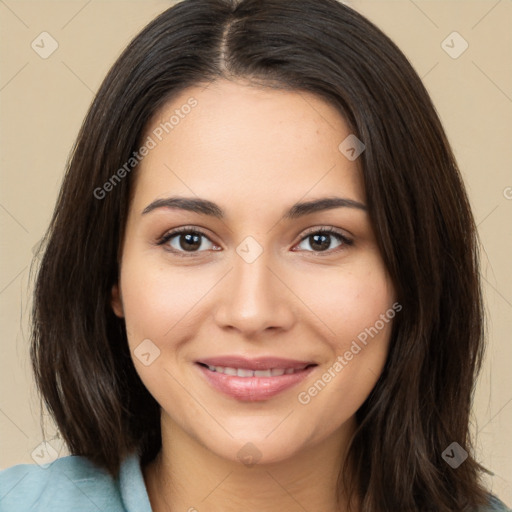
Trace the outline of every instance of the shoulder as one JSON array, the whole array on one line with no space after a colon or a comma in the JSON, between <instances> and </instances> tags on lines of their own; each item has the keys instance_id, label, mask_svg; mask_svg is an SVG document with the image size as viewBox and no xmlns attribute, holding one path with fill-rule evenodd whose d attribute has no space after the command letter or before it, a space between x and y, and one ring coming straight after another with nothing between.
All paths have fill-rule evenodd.
<instances>
[{"instance_id":1,"label":"shoulder","mask_svg":"<svg viewBox=\"0 0 512 512\"><path fill-rule=\"evenodd\" d=\"M41 512L45 511L62 512L70 510L106 510L113 512L122 512L123 508L118 488L114 479L105 471L97 467L85 457L77 456L67 456L58 459L46 466L27 464L22 464L11 467L0 472L0 512L22 512L26 511Z\"/></svg>"},{"instance_id":2,"label":"shoulder","mask_svg":"<svg viewBox=\"0 0 512 512\"><path fill-rule=\"evenodd\" d=\"M512 512L512 510L508 507L500 500L494 495L490 494L489 497L489 503L485 506L478 509L478 512Z\"/></svg>"}]
</instances>

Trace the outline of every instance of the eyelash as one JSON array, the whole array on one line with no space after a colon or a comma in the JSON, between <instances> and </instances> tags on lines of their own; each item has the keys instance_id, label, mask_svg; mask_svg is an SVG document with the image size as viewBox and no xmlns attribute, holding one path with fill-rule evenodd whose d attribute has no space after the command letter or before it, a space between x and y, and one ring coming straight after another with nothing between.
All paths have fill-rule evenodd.
<instances>
[{"instance_id":1,"label":"eyelash","mask_svg":"<svg viewBox=\"0 0 512 512\"><path fill-rule=\"evenodd\" d=\"M329 235L337 238L341 243L341 245L334 249L328 249L324 251L304 251L314 253L321 258L324 254L329 255L339 252L349 246L353 246L353 241L334 228L332 227L324 227L320 228L313 228L305 233L304 235L296 245L298 245L311 236L316 234ZM163 235L157 242L157 246L162 246L169 242L173 238L181 234L188 234L201 235L213 243L207 235L199 229L185 226L185 227L175 229ZM169 247L165 250L182 257L193 257L205 251L194 251L190 252L180 251Z\"/></svg>"}]
</instances>

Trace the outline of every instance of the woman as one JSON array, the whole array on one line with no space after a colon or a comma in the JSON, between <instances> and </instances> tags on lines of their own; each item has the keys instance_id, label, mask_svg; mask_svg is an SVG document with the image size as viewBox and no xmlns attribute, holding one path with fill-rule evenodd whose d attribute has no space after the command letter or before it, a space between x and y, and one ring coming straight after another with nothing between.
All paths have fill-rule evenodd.
<instances>
[{"instance_id":1,"label":"woman","mask_svg":"<svg viewBox=\"0 0 512 512\"><path fill-rule=\"evenodd\" d=\"M161 14L133 40L106 77L80 131L50 227L35 290L32 359L38 387L73 456L62 457L44 469L20 464L1 473L1 510L228 511L443 511L508 510L480 484L481 467L473 458L468 430L472 388L483 356L482 313L475 226L457 165L428 94L405 57L383 33L356 12L334 0L185 0Z\"/></svg>"}]
</instances>

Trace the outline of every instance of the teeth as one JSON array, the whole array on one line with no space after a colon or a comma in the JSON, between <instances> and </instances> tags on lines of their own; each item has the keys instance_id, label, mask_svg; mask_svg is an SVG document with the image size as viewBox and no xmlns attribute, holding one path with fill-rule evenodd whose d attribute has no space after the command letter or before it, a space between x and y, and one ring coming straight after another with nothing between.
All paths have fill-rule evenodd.
<instances>
[{"instance_id":1,"label":"teeth","mask_svg":"<svg viewBox=\"0 0 512 512\"><path fill-rule=\"evenodd\" d=\"M259 377L268 377L272 376L271 369L267 369L269 370L262 370L254 371L254 376Z\"/></svg>"},{"instance_id":2,"label":"teeth","mask_svg":"<svg viewBox=\"0 0 512 512\"><path fill-rule=\"evenodd\" d=\"M222 373L228 375L242 377L267 377L280 376L286 374L292 374L296 372L305 369L301 368L296 369L290 368L286 369L282 368L275 368L264 370L252 370L240 368L225 367L219 366L212 366L208 365L208 369L215 372Z\"/></svg>"}]
</instances>

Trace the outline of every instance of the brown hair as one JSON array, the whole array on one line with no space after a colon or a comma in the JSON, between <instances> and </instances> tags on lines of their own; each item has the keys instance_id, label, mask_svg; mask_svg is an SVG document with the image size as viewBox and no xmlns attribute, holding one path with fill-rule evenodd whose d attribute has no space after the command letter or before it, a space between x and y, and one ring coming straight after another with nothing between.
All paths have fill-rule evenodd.
<instances>
[{"instance_id":1,"label":"brown hair","mask_svg":"<svg viewBox=\"0 0 512 512\"><path fill-rule=\"evenodd\" d=\"M190 86L222 78L245 78L285 89L311 92L334 105L366 148L360 158L370 214L380 249L404 310L395 319L388 358L378 383L357 413L358 426L349 451L350 471L340 471L340 486L346 486L361 499L363 511L429 511L468 510L485 501L485 491L479 482L481 468L473 458L468 430L473 389L483 355L483 312L477 256L478 249L475 225L457 164L430 98L415 71L395 44L367 19L335 0L185 0L160 14L130 43L105 78L85 119L71 157L49 230L36 284L31 355L38 387L72 454L84 456L116 475L123 457L132 450L140 452L142 465L155 457L161 446L159 405L144 387L130 358L124 323L112 313L109 294L118 277L118 254L129 203L130 185L135 171L116 181L109 193L97 193L137 151L150 118L173 96ZM443 460L442 453L454 440L469 452L469 458L455 470Z\"/></svg>"}]
</instances>

